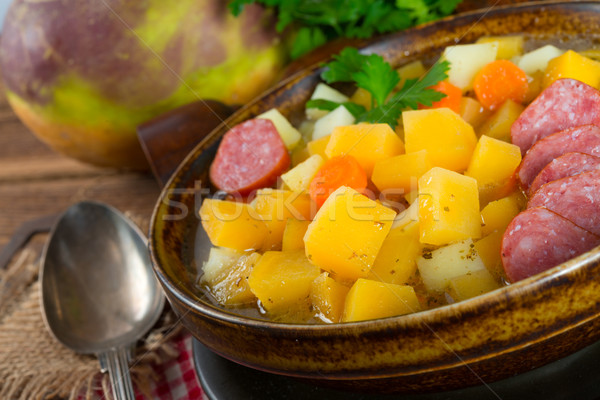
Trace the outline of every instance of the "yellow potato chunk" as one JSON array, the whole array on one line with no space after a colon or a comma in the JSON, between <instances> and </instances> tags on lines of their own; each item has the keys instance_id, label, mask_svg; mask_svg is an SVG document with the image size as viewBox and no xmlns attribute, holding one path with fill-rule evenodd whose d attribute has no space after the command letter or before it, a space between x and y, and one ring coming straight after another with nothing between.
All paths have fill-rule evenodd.
<instances>
[{"instance_id":1,"label":"yellow potato chunk","mask_svg":"<svg viewBox=\"0 0 600 400\"><path fill-rule=\"evenodd\" d=\"M281 178L286 185L293 191L298 192L302 192L307 190L313 177L323 164L323 158L319 155L314 155L309 157L291 169L281 175Z\"/></svg>"},{"instance_id":2,"label":"yellow potato chunk","mask_svg":"<svg viewBox=\"0 0 600 400\"><path fill-rule=\"evenodd\" d=\"M440 108L436 109L407 111L402 113L405 134L406 152L409 153L426 150L430 161L432 165L459 172L464 171L469 164L470 159L477 142L477 138L472 127L456 113L448 108Z\"/></svg>"},{"instance_id":3,"label":"yellow potato chunk","mask_svg":"<svg viewBox=\"0 0 600 400\"><path fill-rule=\"evenodd\" d=\"M232 201L213 199L207 198L203 202L199 212L201 223L210 240L213 245L218 246L241 250L260 249L266 241L269 230L264 222L253 207L248 204Z\"/></svg>"},{"instance_id":4,"label":"yellow potato chunk","mask_svg":"<svg viewBox=\"0 0 600 400\"><path fill-rule=\"evenodd\" d=\"M459 276L451 279L448 288L448 293L453 300L457 302L471 298L491 291L500 287L500 285L494 278L487 269L482 269Z\"/></svg>"},{"instance_id":5,"label":"yellow potato chunk","mask_svg":"<svg viewBox=\"0 0 600 400\"><path fill-rule=\"evenodd\" d=\"M419 225L416 221L403 227L393 228L385 239L372 268L368 276L368 279L396 284L405 284L415 272L417 268L416 263L417 258L421 255L421 245L419 239Z\"/></svg>"},{"instance_id":6,"label":"yellow potato chunk","mask_svg":"<svg viewBox=\"0 0 600 400\"><path fill-rule=\"evenodd\" d=\"M482 227L482 235L485 236L497 230L500 231L504 231L513 218L520 212L520 207L518 203L518 199L514 196L508 196L488 203L481 211Z\"/></svg>"},{"instance_id":7,"label":"yellow potato chunk","mask_svg":"<svg viewBox=\"0 0 600 400\"><path fill-rule=\"evenodd\" d=\"M388 124L362 124L336 127L333 131L330 139L325 150L327 157L331 158L337 156L342 156L347 154L353 156L370 177L375 163L380 160L404 153L404 145L402 141Z\"/></svg>"},{"instance_id":8,"label":"yellow potato chunk","mask_svg":"<svg viewBox=\"0 0 600 400\"><path fill-rule=\"evenodd\" d=\"M377 188L381 191L392 189L399 189L403 190L399 194L409 193L417 188L417 182L419 177L429 170L432 166L429 160L426 149L416 152L403 154L393 157L380 160L375 163L371 179Z\"/></svg>"},{"instance_id":9,"label":"yellow potato chunk","mask_svg":"<svg viewBox=\"0 0 600 400\"><path fill-rule=\"evenodd\" d=\"M262 189L257 191L253 204L256 212L264 222L268 230L262 248L264 250L281 249L283 234L288 219L311 220L316 210L315 206L308 194L284 190Z\"/></svg>"},{"instance_id":10,"label":"yellow potato chunk","mask_svg":"<svg viewBox=\"0 0 600 400\"><path fill-rule=\"evenodd\" d=\"M371 109L372 101L372 97L371 93L367 91L368 90L362 88L358 88L353 94L350 98L350 101L357 104L362 106L366 108L365 109L369 110Z\"/></svg>"},{"instance_id":11,"label":"yellow potato chunk","mask_svg":"<svg viewBox=\"0 0 600 400\"><path fill-rule=\"evenodd\" d=\"M313 221L309 226L304 237L306 253L309 260L331 274L333 278L339 281L352 280L367 276L382 245L392 225L396 212L388 208L348 187L342 186L331 194L318 211Z\"/></svg>"},{"instance_id":12,"label":"yellow potato chunk","mask_svg":"<svg viewBox=\"0 0 600 400\"><path fill-rule=\"evenodd\" d=\"M487 136L510 143L511 142L510 131L512 125L524 110L524 106L509 99L508 99L490 116L479 126L478 130L479 136Z\"/></svg>"},{"instance_id":13,"label":"yellow potato chunk","mask_svg":"<svg viewBox=\"0 0 600 400\"><path fill-rule=\"evenodd\" d=\"M342 320L343 322L360 321L402 315L412 313L420 310L420 304L413 288L407 285L398 285L364 279L358 279L353 285L347 295Z\"/></svg>"},{"instance_id":14,"label":"yellow potato chunk","mask_svg":"<svg viewBox=\"0 0 600 400\"><path fill-rule=\"evenodd\" d=\"M318 317L326 322L340 322L344 307L346 296L350 288L338 282L337 282L329 276L327 272L323 272L312 282L310 298L313 306L318 311Z\"/></svg>"},{"instance_id":15,"label":"yellow potato chunk","mask_svg":"<svg viewBox=\"0 0 600 400\"><path fill-rule=\"evenodd\" d=\"M208 258L203 264L202 269L202 274L200 282L210 286L221 280L246 252L239 250L221 247L211 247Z\"/></svg>"},{"instance_id":16,"label":"yellow potato chunk","mask_svg":"<svg viewBox=\"0 0 600 400\"><path fill-rule=\"evenodd\" d=\"M515 57L523 54L524 38L522 35L509 35L507 36L488 36L479 38L475 43L493 43L497 45L497 50L496 59L511 59Z\"/></svg>"},{"instance_id":17,"label":"yellow potato chunk","mask_svg":"<svg viewBox=\"0 0 600 400\"><path fill-rule=\"evenodd\" d=\"M321 156L324 160L327 159L327 155L325 154L325 150L329 141L331 136L329 135L318 139L308 142L306 147L310 156L317 155Z\"/></svg>"},{"instance_id":18,"label":"yellow potato chunk","mask_svg":"<svg viewBox=\"0 0 600 400\"><path fill-rule=\"evenodd\" d=\"M398 74L400 78L400 81L398 85L401 88L404 84L406 80L419 78L426 74L427 70L425 68L421 60L416 60L405 65L397 69Z\"/></svg>"},{"instance_id":19,"label":"yellow potato chunk","mask_svg":"<svg viewBox=\"0 0 600 400\"><path fill-rule=\"evenodd\" d=\"M488 271L494 276L496 280L500 281L501 279L505 279L505 275L501 259L501 244L504 232L505 231L495 231L479 240L474 243L475 249L481 258Z\"/></svg>"},{"instance_id":20,"label":"yellow potato chunk","mask_svg":"<svg viewBox=\"0 0 600 400\"><path fill-rule=\"evenodd\" d=\"M596 88L600 88L600 64L599 62L583 56L574 51L570 50L563 54L549 61L545 71L545 76L543 86L547 87L555 81L562 78L569 78L576 79Z\"/></svg>"},{"instance_id":21,"label":"yellow potato chunk","mask_svg":"<svg viewBox=\"0 0 600 400\"><path fill-rule=\"evenodd\" d=\"M417 261L419 273L428 292L435 293L443 292L446 288L452 278L480 270L485 269L485 265L475 249L472 239L467 240L451 244L423 254Z\"/></svg>"},{"instance_id":22,"label":"yellow potato chunk","mask_svg":"<svg viewBox=\"0 0 600 400\"><path fill-rule=\"evenodd\" d=\"M294 148L301 140L301 135L299 131L288 121L286 117L281 114L277 109L273 108L257 116L256 118L267 119L271 121L274 125L280 136L285 144L287 149L290 150Z\"/></svg>"},{"instance_id":23,"label":"yellow potato chunk","mask_svg":"<svg viewBox=\"0 0 600 400\"><path fill-rule=\"evenodd\" d=\"M210 286L210 291L221 305L239 305L254 302L256 298L250 289L248 282L248 278L253 268L261 257L259 253L255 252L243 255L219 280L213 282Z\"/></svg>"},{"instance_id":24,"label":"yellow potato chunk","mask_svg":"<svg viewBox=\"0 0 600 400\"><path fill-rule=\"evenodd\" d=\"M473 178L438 167L434 167L419 179L418 213L420 224L420 239L423 244L442 245L469 238L479 238L481 234L481 222L477 181Z\"/></svg>"},{"instance_id":25,"label":"yellow potato chunk","mask_svg":"<svg viewBox=\"0 0 600 400\"><path fill-rule=\"evenodd\" d=\"M460 106L460 116L476 130L490 115L491 111L486 108L477 100L471 97L466 96L462 96Z\"/></svg>"},{"instance_id":26,"label":"yellow potato chunk","mask_svg":"<svg viewBox=\"0 0 600 400\"><path fill-rule=\"evenodd\" d=\"M513 191L516 183L515 176L515 172L521 161L521 152L519 147L513 144L485 136L481 136L474 152L470 163L465 175L472 177L477 181L479 192L480 202L483 207L489 202L506 196Z\"/></svg>"},{"instance_id":27,"label":"yellow potato chunk","mask_svg":"<svg viewBox=\"0 0 600 400\"><path fill-rule=\"evenodd\" d=\"M310 295L312 282L321 272L319 268L308 261L302 251L293 252L267 251L262 256L251 271L247 281L252 292L260 301L265 310L271 313L277 313L288 312L289 309L308 301Z\"/></svg>"},{"instance_id":28,"label":"yellow potato chunk","mask_svg":"<svg viewBox=\"0 0 600 400\"><path fill-rule=\"evenodd\" d=\"M282 250L285 251L304 250L304 236L308 227L311 222L310 220L299 220L291 218L287 220L283 234L282 243Z\"/></svg>"}]
</instances>

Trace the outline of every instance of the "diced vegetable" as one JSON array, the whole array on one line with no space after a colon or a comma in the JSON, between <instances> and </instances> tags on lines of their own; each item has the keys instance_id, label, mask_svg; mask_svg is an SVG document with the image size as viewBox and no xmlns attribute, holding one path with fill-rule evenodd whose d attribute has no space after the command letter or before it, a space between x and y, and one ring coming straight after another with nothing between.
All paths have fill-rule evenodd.
<instances>
[{"instance_id":1,"label":"diced vegetable","mask_svg":"<svg viewBox=\"0 0 600 400\"><path fill-rule=\"evenodd\" d=\"M291 124L278 110L274 108L267 111L263 113L255 118L266 119L271 120L275 126L285 145L288 150L293 149L299 143L301 139L301 135L299 131L294 127Z\"/></svg>"},{"instance_id":2,"label":"diced vegetable","mask_svg":"<svg viewBox=\"0 0 600 400\"><path fill-rule=\"evenodd\" d=\"M471 44L451 46L447 47L444 51L442 58L450 62L450 69L448 72L448 80L454 85L458 87L465 92L473 87L473 81L476 74L483 66L495 60L498 48L495 43L481 43L477 44Z\"/></svg>"},{"instance_id":3,"label":"diced vegetable","mask_svg":"<svg viewBox=\"0 0 600 400\"><path fill-rule=\"evenodd\" d=\"M330 322L340 322L344 308L345 300L350 288L337 282L333 279L324 271L312 282L310 298L313 306L318 312L320 318Z\"/></svg>"},{"instance_id":4,"label":"diced vegetable","mask_svg":"<svg viewBox=\"0 0 600 400\"><path fill-rule=\"evenodd\" d=\"M486 136L504 141L510 143L510 130L512 125L523 111L525 107L521 104L517 103L510 99L508 99L490 116L479 126L478 132L480 136Z\"/></svg>"},{"instance_id":5,"label":"diced vegetable","mask_svg":"<svg viewBox=\"0 0 600 400\"><path fill-rule=\"evenodd\" d=\"M520 209L517 198L514 196L508 196L498 200L492 201L485 206L481 211L482 225L482 235L486 236L494 231L504 231L513 218L519 213Z\"/></svg>"},{"instance_id":6,"label":"diced vegetable","mask_svg":"<svg viewBox=\"0 0 600 400\"><path fill-rule=\"evenodd\" d=\"M558 79L565 78L570 78L579 80L595 88L600 88L600 64L599 62L583 56L574 51L570 50L563 54L549 61L545 72L545 76L543 86L547 87Z\"/></svg>"},{"instance_id":7,"label":"diced vegetable","mask_svg":"<svg viewBox=\"0 0 600 400\"><path fill-rule=\"evenodd\" d=\"M405 65L397 69L398 74L400 78L400 82L398 86L402 87L407 79L416 79L421 77L426 74L427 71L423 64L421 60L416 60Z\"/></svg>"},{"instance_id":8,"label":"diced vegetable","mask_svg":"<svg viewBox=\"0 0 600 400\"><path fill-rule=\"evenodd\" d=\"M545 71L550 60L561 55L564 51L552 45L546 45L525 54L519 58L517 64L526 74L531 75L537 71Z\"/></svg>"},{"instance_id":9,"label":"diced vegetable","mask_svg":"<svg viewBox=\"0 0 600 400\"><path fill-rule=\"evenodd\" d=\"M339 126L344 126L353 124L355 120L354 116L343 106L338 106L337 108L320 118L315 123L312 135L312 140L316 140L331 134L334 129Z\"/></svg>"},{"instance_id":10,"label":"diced vegetable","mask_svg":"<svg viewBox=\"0 0 600 400\"><path fill-rule=\"evenodd\" d=\"M421 277L426 288L429 292L443 292L447 287L451 279L468 273L472 273L486 268L476 251L472 239L467 240L451 244L429 252L425 252L417 261L418 269Z\"/></svg>"},{"instance_id":11,"label":"diced vegetable","mask_svg":"<svg viewBox=\"0 0 600 400\"><path fill-rule=\"evenodd\" d=\"M408 193L417 188L417 179L430 169L432 165L428 157L427 150L421 150L416 152L408 153L380 160L375 164L371 179L380 191L384 191L388 189L400 189L404 193Z\"/></svg>"},{"instance_id":12,"label":"diced vegetable","mask_svg":"<svg viewBox=\"0 0 600 400\"><path fill-rule=\"evenodd\" d=\"M342 103L346 102L350 99L348 97L337 90L328 85L323 83L319 83L316 87L311 96L310 100L327 100ZM307 118L314 120L316 120L322 117L329 112L315 108L308 108L306 111Z\"/></svg>"},{"instance_id":13,"label":"diced vegetable","mask_svg":"<svg viewBox=\"0 0 600 400\"><path fill-rule=\"evenodd\" d=\"M481 234L480 212L477 181L473 178L451 171L440 168L434 167L420 178L418 183L419 189L419 204L420 239L423 244L442 245L469 238L479 238Z\"/></svg>"},{"instance_id":14,"label":"diced vegetable","mask_svg":"<svg viewBox=\"0 0 600 400\"><path fill-rule=\"evenodd\" d=\"M246 253L239 250L220 247L212 247L210 250L208 260L203 265L203 274L201 278L202 282L208 285L212 285L221 280L238 261Z\"/></svg>"},{"instance_id":15,"label":"diced vegetable","mask_svg":"<svg viewBox=\"0 0 600 400\"><path fill-rule=\"evenodd\" d=\"M394 220L396 213L348 187L341 187L329 196L309 226L304 239L307 257L313 263L331 274L335 280L354 280L358 278L367 276Z\"/></svg>"},{"instance_id":16,"label":"diced vegetable","mask_svg":"<svg viewBox=\"0 0 600 400\"><path fill-rule=\"evenodd\" d=\"M500 287L499 283L494 278L487 269L481 269L451 279L449 284L448 293L453 300L458 302L464 300L489 292Z\"/></svg>"},{"instance_id":17,"label":"diced vegetable","mask_svg":"<svg viewBox=\"0 0 600 400\"><path fill-rule=\"evenodd\" d=\"M286 185L293 191L300 192L307 191L311 181L324 162L322 157L319 155L313 155L308 158L283 174L282 173L281 178Z\"/></svg>"},{"instance_id":18,"label":"diced vegetable","mask_svg":"<svg viewBox=\"0 0 600 400\"><path fill-rule=\"evenodd\" d=\"M489 201L496 200L508 195L513 191L516 182L515 177L515 172L521 161L521 151L518 146L499 140L485 136L481 136L479 140L468 168L464 175L475 178L477 182L479 190L479 196L481 205L486 205Z\"/></svg>"},{"instance_id":19,"label":"diced vegetable","mask_svg":"<svg viewBox=\"0 0 600 400\"><path fill-rule=\"evenodd\" d=\"M302 220L311 220L317 210L307 193L303 193L284 190L262 189L257 192L254 204L256 212L264 222L268 229L262 248L264 250L280 249L287 220L290 218Z\"/></svg>"},{"instance_id":20,"label":"diced vegetable","mask_svg":"<svg viewBox=\"0 0 600 400\"><path fill-rule=\"evenodd\" d=\"M256 299L248 284L248 278L253 268L261 257L259 253L254 252L252 253L243 255L229 270L227 274L221 279L211 284L211 292L219 303L223 305L239 305L255 301Z\"/></svg>"},{"instance_id":21,"label":"diced vegetable","mask_svg":"<svg viewBox=\"0 0 600 400\"><path fill-rule=\"evenodd\" d=\"M459 172L463 171L468 167L471 156L477 142L477 138L471 125L464 121L458 114L447 108L440 109L407 111L403 112L402 116L405 134L406 152L411 153L426 149L430 161L433 165Z\"/></svg>"},{"instance_id":22,"label":"diced vegetable","mask_svg":"<svg viewBox=\"0 0 600 400\"><path fill-rule=\"evenodd\" d=\"M324 160L328 158L326 154L325 155L325 150L330 139L330 136L326 136L319 139L311 141L307 143L307 149L310 156L316 155L320 155Z\"/></svg>"},{"instance_id":23,"label":"diced vegetable","mask_svg":"<svg viewBox=\"0 0 600 400\"><path fill-rule=\"evenodd\" d=\"M316 203L317 207L321 207L327 198L340 187L345 186L361 191L365 189L367 185L367 175L354 157L347 155L345 156L337 156L325 161L313 178L309 186L310 197Z\"/></svg>"},{"instance_id":24,"label":"diced vegetable","mask_svg":"<svg viewBox=\"0 0 600 400\"><path fill-rule=\"evenodd\" d=\"M457 113L460 113L462 94L462 90L456 86L446 80L438 83L430 88L446 95L447 96L438 101L432 103L431 107L421 106L419 107L422 109L439 108L446 107L452 110Z\"/></svg>"},{"instance_id":25,"label":"diced vegetable","mask_svg":"<svg viewBox=\"0 0 600 400\"><path fill-rule=\"evenodd\" d=\"M299 251L294 252L266 251L251 271L248 280L249 287L260 301L265 310L271 313L281 313L302 303L307 303L310 295L312 282L321 272L318 267L310 263L306 258L303 252Z\"/></svg>"},{"instance_id":26,"label":"diced vegetable","mask_svg":"<svg viewBox=\"0 0 600 400\"><path fill-rule=\"evenodd\" d=\"M371 110L372 100L372 96L370 92L365 89L359 87L350 98L350 101L359 105L363 107L367 110Z\"/></svg>"},{"instance_id":27,"label":"diced vegetable","mask_svg":"<svg viewBox=\"0 0 600 400\"><path fill-rule=\"evenodd\" d=\"M287 220L285 228L283 233L282 244L282 251L287 251L304 250L304 236L308 227L311 222L310 220L299 220L291 218Z\"/></svg>"},{"instance_id":28,"label":"diced vegetable","mask_svg":"<svg viewBox=\"0 0 600 400\"><path fill-rule=\"evenodd\" d=\"M461 99L460 110L459 115L476 130L491 114L489 110L482 106L480 102L474 98L470 97L463 96Z\"/></svg>"},{"instance_id":29,"label":"diced vegetable","mask_svg":"<svg viewBox=\"0 0 600 400\"><path fill-rule=\"evenodd\" d=\"M501 244L504 231L495 231L479 240L474 243L475 249L481 258L487 270L499 281L504 278L504 271L501 259Z\"/></svg>"},{"instance_id":30,"label":"diced vegetable","mask_svg":"<svg viewBox=\"0 0 600 400\"><path fill-rule=\"evenodd\" d=\"M330 158L338 156L350 155L355 158L370 178L375 163L379 160L404 153L404 145L402 141L391 128L388 124L358 124L348 126L338 127L334 129L325 151L326 155Z\"/></svg>"},{"instance_id":31,"label":"diced vegetable","mask_svg":"<svg viewBox=\"0 0 600 400\"><path fill-rule=\"evenodd\" d=\"M342 321L347 322L367 320L377 318L382 318L412 313L420 310L420 304L413 288L407 285L397 285L364 279L358 279L349 291L346 299Z\"/></svg>"},{"instance_id":32,"label":"diced vegetable","mask_svg":"<svg viewBox=\"0 0 600 400\"><path fill-rule=\"evenodd\" d=\"M497 52L496 59L511 59L520 55L523 53L524 41L524 37L521 35L510 35L506 36L488 36L479 38L475 43L494 43L497 47Z\"/></svg>"},{"instance_id":33,"label":"diced vegetable","mask_svg":"<svg viewBox=\"0 0 600 400\"><path fill-rule=\"evenodd\" d=\"M266 225L252 206L248 204L239 202L207 198L203 202L199 212L202 225L213 245L218 246L241 250L257 249L261 249L267 238L268 233L268 229ZM239 233L244 231L244 235Z\"/></svg>"},{"instance_id":34,"label":"diced vegetable","mask_svg":"<svg viewBox=\"0 0 600 400\"><path fill-rule=\"evenodd\" d=\"M526 73L513 63L507 60L497 60L486 65L476 74L473 85L476 96L480 103L485 107L491 110L498 109L506 100L510 99L518 103L523 103L528 92L528 79Z\"/></svg>"},{"instance_id":35,"label":"diced vegetable","mask_svg":"<svg viewBox=\"0 0 600 400\"><path fill-rule=\"evenodd\" d=\"M384 241L371 270L368 279L396 284L406 284L417 268L416 261L421 253L421 245L419 239L419 225L416 221L406 226L392 229Z\"/></svg>"}]
</instances>

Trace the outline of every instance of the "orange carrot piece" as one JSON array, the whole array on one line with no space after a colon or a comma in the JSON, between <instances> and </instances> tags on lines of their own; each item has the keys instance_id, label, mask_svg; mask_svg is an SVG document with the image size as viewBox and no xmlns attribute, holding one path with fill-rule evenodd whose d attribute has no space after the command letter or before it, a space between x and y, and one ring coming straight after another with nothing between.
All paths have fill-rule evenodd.
<instances>
[{"instance_id":1,"label":"orange carrot piece","mask_svg":"<svg viewBox=\"0 0 600 400\"><path fill-rule=\"evenodd\" d=\"M474 90L477 98L483 106L490 110L494 110L504 103L506 100L510 99L518 103L523 103L528 93L528 79L526 73L509 60L496 60L484 66L477 74L474 80Z\"/></svg>"},{"instance_id":2,"label":"orange carrot piece","mask_svg":"<svg viewBox=\"0 0 600 400\"><path fill-rule=\"evenodd\" d=\"M363 191L367 185L367 174L354 157L347 155L334 157L326 161L317 172L310 183L309 190L310 196L317 205L319 209L331 193L342 186L347 186L359 191Z\"/></svg>"},{"instance_id":3,"label":"orange carrot piece","mask_svg":"<svg viewBox=\"0 0 600 400\"><path fill-rule=\"evenodd\" d=\"M462 93L461 89L456 86L445 80L444 80L429 88L447 95L439 101L431 103L433 105L429 107L422 105L419 106L420 109L425 109L440 108L445 107L449 108L457 113L461 113L460 112Z\"/></svg>"}]
</instances>

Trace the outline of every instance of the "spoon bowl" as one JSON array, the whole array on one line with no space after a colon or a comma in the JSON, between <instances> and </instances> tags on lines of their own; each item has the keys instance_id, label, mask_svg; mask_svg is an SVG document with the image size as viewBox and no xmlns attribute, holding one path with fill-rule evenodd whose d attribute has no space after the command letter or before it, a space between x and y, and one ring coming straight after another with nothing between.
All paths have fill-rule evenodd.
<instances>
[{"instance_id":1,"label":"spoon bowl","mask_svg":"<svg viewBox=\"0 0 600 400\"><path fill-rule=\"evenodd\" d=\"M129 348L152 327L160 315L164 302L164 296L153 274L149 258L146 239L137 227L117 210L105 204L86 201L71 206L62 216L54 227L44 253L41 275L42 306L47 327L56 339L68 348L80 353L97 354L103 367L109 370L117 397L134 398L127 365Z\"/></svg>"}]
</instances>

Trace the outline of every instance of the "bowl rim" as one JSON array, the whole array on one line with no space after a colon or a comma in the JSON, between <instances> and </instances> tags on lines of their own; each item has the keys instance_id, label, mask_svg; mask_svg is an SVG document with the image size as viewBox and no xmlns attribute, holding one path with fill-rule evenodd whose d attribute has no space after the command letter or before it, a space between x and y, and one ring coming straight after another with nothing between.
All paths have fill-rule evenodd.
<instances>
[{"instance_id":1,"label":"bowl rim","mask_svg":"<svg viewBox=\"0 0 600 400\"><path fill-rule=\"evenodd\" d=\"M154 233L164 199L170 189L177 186L178 178L204 150L200 151L203 147L223 134L231 121L236 121L249 112L267 97L275 95L290 85L318 72L321 64L331 58L325 57L282 81L243 106L220 124L196 145L180 164L164 186L152 213L149 230L149 249L154 270L160 282L169 289L170 293L186 306L199 312L209 318L232 324L264 329L265 328L286 332L309 331L314 334L340 333L340 328L350 331L367 326L384 329L391 326L396 328L430 324L451 319L476 310L483 311L491 305L507 305L510 301L568 281L589 263L600 263L600 246L547 270L527 278L466 300L408 314L362 321L325 324L280 322L245 316L209 303L198 298L194 299L189 296L174 283L164 271L156 250L157 237ZM488 8L465 12L402 31L378 37L366 44L358 47L361 52L367 51L386 40L405 35L413 31L442 23L464 19L483 18L489 14L507 12L511 14L526 10L557 9L564 7L571 9L585 8L595 6L600 14L600 1L557 1L551 0L492 6ZM541 341L561 333L557 331L529 342ZM494 357L495 351L487 355L476 357L476 360ZM464 364L464 360L457 360L459 364ZM443 365L443 370L449 365Z\"/></svg>"}]
</instances>

